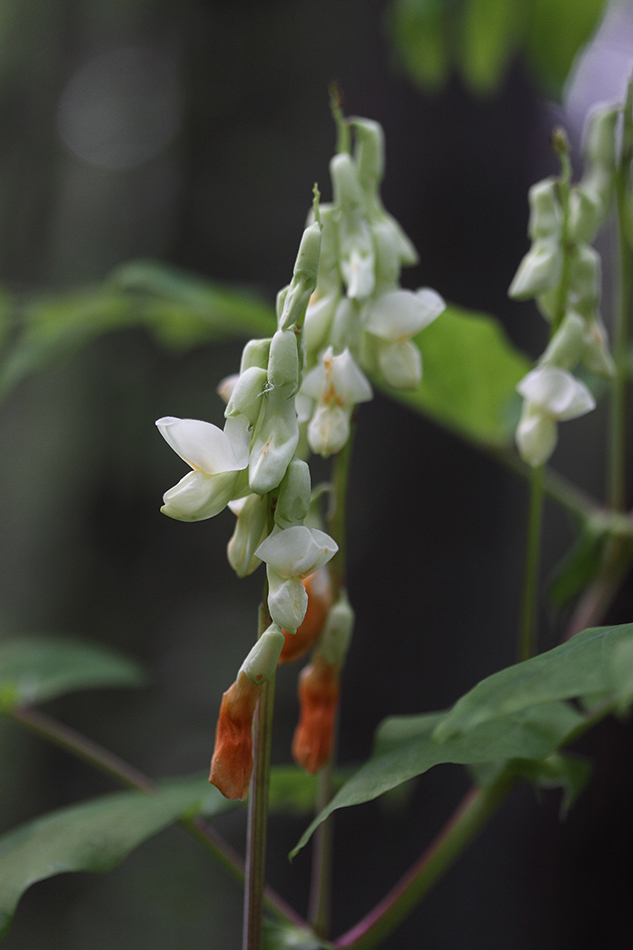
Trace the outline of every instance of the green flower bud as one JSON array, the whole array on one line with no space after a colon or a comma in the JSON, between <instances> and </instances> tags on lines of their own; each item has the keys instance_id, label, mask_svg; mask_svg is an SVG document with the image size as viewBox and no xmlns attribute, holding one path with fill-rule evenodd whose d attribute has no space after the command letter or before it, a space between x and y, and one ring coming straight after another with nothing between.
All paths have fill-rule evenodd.
<instances>
[{"instance_id":1,"label":"green flower bud","mask_svg":"<svg viewBox=\"0 0 633 950\"><path fill-rule=\"evenodd\" d=\"M279 487L279 491L275 513L275 523L282 529L302 524L310 506L311 486L310 469L306 462L295 458L290 463Z\"/></svg>"},{"instance_id":2,"label":"green flower bud","mask_svg":"<svg viewBox=\"0 0 633 950\"><path fill-rule=\"evenodd\" d=\"M262 561L253 554L267 535L268 529L268 499L264 496L252 494L234 502L229 502L229 507L237 517L236 524L233 534L228 543L227 554L229 563L239 577L245 577L252 573Z\"/></svg>"},{"instance_id":3,"label":"green flower bud","mask_svg":"<svg viewBox=\"0 0 633 950\"><path fill-rule=\"evenodd\" d=\"M293 272L293 279L282 302L281 311L279 315L279 325L283 330L295 325L302 326L309 300L316 286L321 242L321 225L315 221L304 230Z\"/></svg>"},{"instance_id":4,"label":"green flower bud","mask_svg":"<svg viewBox=\"0 0 633 950\"><path fill-rule=\"evenodd\" d=\"M348 651L351 640L355 618L354 612L344 591L341 592L337 601L330 610L324 627L315 650L315 655L320 655L332 666L342 663Z\"/></svg>"},{"instance_id":5,"label":"green flower bud","mask_svg":"<svg viewBox=\"0 0 633 950\"><path fill-rule=\"evenodd\" d=\"M276 488L284 477L287 468L295 453L299 437L297 417L294 400L287 386L274 388L262 397L262 404L253 435L249 464L249 483L251 491L261 495Z\"/></svg>"},{"instance_id":6,"label":"green flower bud","mask_svg":"<svg viewBox=\"0 0 633 950\"><path fill-rule=\"evenodd\" d=\"M355 159L358 172L358 179L364 191L371 192L377 190L384 175L384 134L381 126L377 121L356 117L352 117L349 124L355 129L356 136Z\"/></svg>"},{"instance_id":7,"label":"green flower bud","mask_svg":"<svg viewBox=\"0 0 633 950\"><path fill-rule=\"evenodd\" d=\"M569 200L568 227L568 237L571 242L578 243L588 243L592 241L602 221L603 213L603 201L597 193L579 185L571 189Z\"/></svg>"},{"instance_id":8,"label":"green flower bud","mask_svg":"<svg viewBox=\"0 0 633 950\"><path fill-rule=\"evenodd\" d=\"M563 256L561 248L555 240L537 240L521 262L508 291L510 297L521 300L540 295L558 286L562 277Z\"/></svg>"},{"instance_id":9,"label":"green flower bud","mask_svg":"<svg viewBox=\"0 0 633 950\"><path fill-rule=\"evenodd\" d=\"M562 222L562 212L558 201L556 179L548 178L532 186L529 190L530 217L528 228L528 234L533 241L546 238L558 238L561 232Z\"/></svg>"},{"instance_id":10,"label":"green flower bud","mask_svg":"<svg viewBox=\"0 0 633 950\"><path fill-rule=\"evenodd\" d=\"M582 356L583 363L589 371L603 377L610 378L615 375L615 364L609 351L607 331L599 313L596 311L595 317L585 322L585 344Z\"/></svg>"},{"instance_id":11,"label":"green flower bud","mask_svg":"<svg viewBox=\"0 0 633 950\"><path fill-rule=\"evenodd\" d=\"M271 338L259 339L251 340L243 347L240 369L240 374L244 373L248 368L255 367L266 369L268 364L270 350Z\"/></svg>"},{"instance_id":12,"label":"green flower bud","mask_svg":"<svg viewBox=\"0 0 633 950\"><path fill-rule=\"evenodd\" d=\"M599 302L601 281L601 262L600 255L590 246L582 244L574 248L570 272L569 299L575 310L588 319L594 315Z\"/></svg>"},{"instance_id":13,"label":"green flower bud","mask_svg":"<svg viewBox=\"0 0 633 950\"><path fill-rule=\"evenodd\" d=\"M270 353L268 365L268 381L270 387L290 387L294 392L298 386L299 378L299 357L297 337L293 329L280 329L274 334L270 346Z\"/></svg>"},{"instance_id":14,"label":"green flower bud","mask_svg":"<svg viewBox=\"0 0 633 950\"><path fill-rule=\"evenodd\" d=\"M585 332L586 328L585 321L577 313L570 311L565 316L559 328L552 338L548 346L539 361L539 365L554 365L566 370L572 370L580 360L585 344Z\"/></svg>"},{"instance_id":15,"label":"green flower bud","mask_svg":"<svg viewBox=\"0 0 633 950\"><path fill-rule=\"evenodd\" d=\"M267 387L268 375L266 369L253 366L241 373L233 389L225 411L226 418L242 415L246 416L250 425L255 425L261 406L261 398Z\"/></svg>"},{"instance_id":16,"label":"green flower bud","mask_svg":"<svg viewBox=\"0 0 633 950\"><path fill-rule=\"evenodd\" d=\"M237 680L241 672L245 673L249 680L257 685L261 685L270 679L274 675L285 639L281 629L276 623L272 623L260 637L247 656L239 670Z\"/></svg>"},{"instance_id":17,"label":"green flower bud","mask_svg":"<svg viewBox=\"0 0 633 950\"><path fill-rule=\"evenodd\" d=\"M344 214L361 209L363 205L363 196L356 165L350 155L346 153L334 155L330 163L330 171L333 187L335 204L339 207Z\"/></svg>"},{"instance_id":18,"label":"green flower bud","mask_svg":"<svg viewBox=\"0 0 633 950\"><path fill-rule=\"evenodd\" d=\"M588 116L583 136L583 153L587 162L604 166L615 171L616 161L616 127L620 110L620 106L606 106L602 105L593 109Z\"/></svg>"}]
</instances>

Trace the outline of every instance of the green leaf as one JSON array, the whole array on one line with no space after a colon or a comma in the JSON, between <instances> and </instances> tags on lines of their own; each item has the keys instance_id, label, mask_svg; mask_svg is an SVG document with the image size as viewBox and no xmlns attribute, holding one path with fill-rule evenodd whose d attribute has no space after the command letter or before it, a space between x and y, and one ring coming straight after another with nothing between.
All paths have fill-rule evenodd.
<instances>
[{"instance_id":1,"label":"green leaf","mask_svg":"<svg viewBox=\"0 0 633 950\"><path fill-rule=\"evenodd\" d=\"M318 777L307 773L295 766L273 766L271 770L271 778L269 798L270 811L289 812L298 815L308 814L314 810L318 783Z\"/></svg>"},{"instance_id":2,"label":"green leaf","mask_svg":"<svg viewBox=\"0 0 633 950\"><path fill-rule=\"evenodd\" d=\"M583 757L555 752L543 759L512 759L507 761L491 762L474 765L469 769L478 785L490 785L500 777L502 773L506 775L526 778L537 788L551 788L562 787L563 791L559 818L564 819L585 786L591 773L591 763Z\"/></svg>"},{"instance_id":3,"label":"green leaf","mask_svg":"<svg viewBox=\"0 0 633 950\"><path fill-rule=\"evenodd\" d=\"M69 871L83 871L100 872L110 870L122 861L132 850L186 813L195 814L204 800L208 804L209 786L198 777L192 780L177 780L166 785L153 794L132 791L112 794L89 802L71 806L31 821L0 837L0 937L7 934L18 901L27 888L38 881ZM222 809L221 797L218 792L217 811Z\"/></svg>"},{"instance_id":4,"label":"green leaf","mask_svg":"<svg viewBox=\"0 0 633 950\"><path fill-rule=\"evenodd\" d=\"M291 925L274 921L264 920L264 950L327 950L333 945L321 940L308 930Z\"/></svg>"},{"instance_id":5,"label":"green leaf","mask_svg":"<svg viewBox=\"0 0 633 950\"><path fill-rule=\"evenodd\" d=\"M598 25L607 0L531 0L526 49L528 60L544 90L550 95L559 97L575 58L581 49L591 38Z\"/></svg>"},{"instance_id":6,"label":"green leaf","mask_svg":"<svg viewBox=\"0 0 633 950\"><path fill-rule=\"evenodd\" d=\"M491 93L499 86L509 61L522 37L525 27L526 5L515 0L470 0L466 3L462 19L461 55L457 61L464 78L474 92L482 94Z\"/></svg>"},{"instance_id":7,"label":"green leaf","mask_svg":"<svg viewBox=\"0 0 633 950\"><path fill-rule=\"evenodd\" d=\"M465 735L481 724L543 704L599 693L613 694L615 686L613 660L618 645L633 641L633 623L612 627L592 628L579 633L567 642L549 651L496 673L482 681L460 699L437 727L434 734L436 741L442 742L458 735Z\"/></svg>"},{"instance_id":8,"label":"green leaf","mask_svg":"<svg viewBox=\"0 0 633 950\"><path fill-rule=\"evenodd\" d=\"M186 348L218 339L238 337L269 336L276 330L274 309L254 294L207 281L177 269L152 261L140 261L128 264L116 270L110 278L112 286L134 298L141 304L141 320L164 345L180 348Z\"/></svg>"},{"instance_id":9,"label":"green leaf","mask_svg":"<svg viewBox=\"0 0 633 950\"><path fill-rule=\"evenodd\" d=\"M138 663L103 646L69 638L52 636L48 637L24 637L16 640L0 642L0 705L5 709L22 704L33 705L76 690L101 687L137 687L146 684L147 676Z\"/></svg>"},{"instance_id":10,"label":"green leaf","mask_svg":"<svg viewBox=\"0 0 633 950\"><path fill-rule=\"evenodd\" d=\"M450 428L469 440L491 446L503 446L511 443L519 412L520 399L515 390L518 381L531 370L531 363L510 344L498 322L492 317L450 306L414 339L423 355L423 380L416 392L408 393L391 389L386 390L394 398Z\"/></svg>"},{"instance_id":11,"label":"green leaf","mask_svg":"<svg viewBox=\"0 0 633 950\"><path fill-rule=\"evenodd\" d=\"M439 90L445 85L449 71L449 62L447 40L445 29L444 4L443 0L396 0L393 5L390 17L390 30L393 41L400 55L404 67L411 79L427 90Z\"/></svg>"},{"instance_id":12,"label":"green leaf","mask_svg":"<svg viewBox=\"0 0 633 950\"><path fill-rule=\"evenodd\" d=\"M548 703L535 710L528 709L509 714L493 722L486 722L468 732L468 736L458 735L443 742L435 741L434 734L451 712L387 718L378 728L373 755L340 790L328 805L313 821L291 853L291 858L306 844L316 827L334 810L369 801L439 764L450 763L469 765L516 758L539 759L550 755L585 719L569 705L562 703Z\"/></svg>"}]
</instances>

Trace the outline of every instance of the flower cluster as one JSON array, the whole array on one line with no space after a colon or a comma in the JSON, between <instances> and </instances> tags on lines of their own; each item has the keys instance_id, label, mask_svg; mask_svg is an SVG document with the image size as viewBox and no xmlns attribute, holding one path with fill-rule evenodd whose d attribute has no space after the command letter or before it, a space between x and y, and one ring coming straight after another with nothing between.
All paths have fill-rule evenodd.
<instances>
[{"instance_id":1,"label":"flower cluster","mask_svg":"<svg viewBox=\"0 0 633 950\"><path fill-rule=\"evenodd\" d=\"M609 352L606 332L599 310L601 275L600 255L589 245L607 216L614 186L615 166L615 128L620 107L600 107L589 116L584 143L585 171L578 185L570 186L566 141L562 132L555 133L555 144L562 158L564 173L561 179L548 178L532 187L529 193L530 213L529 230L532 246L521 262L509 290L509 295L517 299L535 298L541 314L552 324L550 342L535 368L516 387L525 400L516 435L517 445L522 458L535 468L547 461L554 450L557 440L557 422L580 416L595 408L595 401L587 387L571 373L580 361L593 373L609 377L613 372L613 361Z\"/></svg>"},{"instance_id":2,"label":"flower cluster","mask_svg":"<svg viewBox=\"0 0 633 950\"><path fill-rule=\"evenodd\" d=\"M355 133L354 156L344 149L331 162L334 202L320 206L316 200L300 244L291 282L277 297L277 330L270 338L249 341L243 349L239 373L222 381L218 390L226 404L224 429L198 420L165 417L156 422L162 436L192 470L164 495L163 513L184 522L211 518L228 506L237 518L228 547L228 561L241 578L265 562L271 626L258 640L222 701L210 779L229 798L245 798L252 768L251 724L263 683L271 678L278 663L291 662L314 648L313 661L300 680L301 717L292 748L297 761L310 772L322 767L330 756L341 669L353 628L353 612L343 590L332 591L327 565L339 547L320 527L312 503L308 450L326 457L341 451L349 439L354 408L374 395L365 372L379 376L392 387L417 387L423 374L420 353L412 338L446 308L441 296L427 288L412 292L399 288L400 268L417 260L416 252L399 225L383 208L378 191L383 172L383 134L379 124L360 118L349 122Z\"/></svg>"}]
</instances>

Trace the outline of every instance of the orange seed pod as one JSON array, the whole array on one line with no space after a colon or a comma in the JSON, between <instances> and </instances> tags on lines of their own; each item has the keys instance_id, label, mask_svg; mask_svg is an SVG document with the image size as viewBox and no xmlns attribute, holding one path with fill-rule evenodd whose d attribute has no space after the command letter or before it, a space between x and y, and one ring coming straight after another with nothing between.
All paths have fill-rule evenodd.
<instances>
[{"instance_id":1,"label":"orange seed pod","mask_svg":"<svg viewBox=\"0 0 633 950\"><path fill-rule=\"evenodd\" d=\"M262 687L252 682L244 672L240 671L237 679L223 695L216 732L216 738L209 779L210 783L216 786L225 797L232 800L244 800L247 796L253 766L252 753L252 721Z\"/></svg>"},{"instance_id":2,"label":"orange seed pod","mask_svg":"<svg viewBox=\"0 0 633 950\"><path fill-rule=\"evenodd\" d=\"M309 665L301 672L299 685L300 719L293 738L292 753L296 763L312 775L326 765L331 756L333 743L335 719L339 695L339 683L341 664L331 665L318 653Z\"/></svg>"}]
</instances>

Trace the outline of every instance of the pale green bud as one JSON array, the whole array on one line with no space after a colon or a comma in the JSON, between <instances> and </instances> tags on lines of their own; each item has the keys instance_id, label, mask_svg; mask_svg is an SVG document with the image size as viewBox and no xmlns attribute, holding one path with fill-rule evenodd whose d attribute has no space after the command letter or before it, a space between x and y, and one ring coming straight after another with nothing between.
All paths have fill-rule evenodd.
<instances>
[{"instance_id":1,"label":"pale green bud","mask_svg":"<svg viewBox=\"0 0 633 950\"><path fill-rule=\"evenodd\" d=\"M299 437L298 423L294 401L286 386L274 388L262 397L262 404L253 435L249 464L249 484L252 491L261 495L276 488L280 483L294 455Z\"/></svg>"},{"instance_id":2,"label":"pale green bud","mask_svg":"<svg viewBox=\"0 0 633 950\"><path fill-rule=\"evenodd\" d=\"M620 110L620 106L609 106L601 105L591 110L586 123L583 138L583 151L586 161L592 164L599 164L615 170L616 160L616 127Z\"/></svg>"},{"instance_id":3,"label":"pale green bud","mask_svg":"<svg viewBox=\"0 0 633 950\"><path fill-rule=\"evenodd\" d=\"M271 342L271 338L257 339L249 341L243 348L240 369L240 375L248 369L252 367L267 369Z\"/></svg>"},{"instance_id":4,"label":"pale green bud","mask_svg":"<svg viewBox=\"0 0 633 950\"><path fill-rule=\"evenodd\" d=\"M388 220L380 220L372 224L371 228L375 251L375 270L377 283L384 285L383 292L387 289L394 289L398 281L401 267L400 244L397 234Z\"/></svg>"},{"instance_id":5,"label":"pale green bud","mask_svg":"<svg viewBox=\"0 0 633 950\"><path fill-rule=\"evenodd\" d=\"M228 418L239 415L245 415L251 425L255 425L261 406L261 398L267 387L268 375L266 369L252 366L240 374L234 386L225 411L225 417Z\"/></svg>"},{"instance_id":6,"label":"pale green bud","mask_svg":"<svg viewBox=\"0 0 633 950\"><path fill-rule=\"evenodd\" d=\"M310 469L306 462L295 458L290 463L279 487L279 492L275 512L275 523L282 529L301 524L306 516L310 505L311 487Z\"/></svg>"},{"instance_id":7,"label":"pale green bud","mask_svg":"<svg viewBox=\"0 0 633 950\"><path fill-rule=\"evenodd\" d=\"M587 319L593 316L599 301L601 281L601 262L600 255L592 247L582 244L574 248L570 272L569 298L575 310Z\"/></svg>"},{"instance_id":8,"label":"pale green bud","mask_svg":"<svg viewBox=\"0 0 633 950\"><path fill-rule=\"evenodd\" d=\"M375 255L370 230L360 211L342 215L339 226L340 256L340 265L348 296L353 299L364 300L372 294L375 286Z\"/></svg>"},{"instance_id":9,"label":"pale green bud","mask_svg":"<svg viewBox=\"0 0 633 950\"><path fill-rule=\"evenodd\" d=\"M280 576L269 564L267 568L268 590L268 597L267 601L270 614L273 620L289 633L294 633L304 620L308 602L308 596L304 586L299 577L293 576L288 578Z\"/></svg>"},{"instance_id":10,"label":"pale green bud","mask_svg":"<svg viewBox=\"0 0 633 950\"><path fill-rule=\"evenodd\" d=\"M419 387L422 377L422 360L420 350L413 342L406 340L390 343L380 340L378 347L378 363L382 374L387 384L397 389L414 390Z\"/></svg>"},{"instance_id":11,"label":"pale green bud","mask_svg":"<svg viewBox=\"0 0 633 950\"><path fill-rule=\"evenodd\" d=\"M589 370L597 375L609 378L615 376L615 364L609 351L607 331L599 313L597 311L593 318L585 322L585 345L582 356L583 363Z\"/></svg>"},{"instance_id":12,"label":"pale green bud","mask_svg":"<svg viewBox=\"0 0 633 950\"><path fill-rule=\"evenodd\" d=\"M600 225L603 212L603 201L597 193L586 189L581 184L571 189L569 200L568 227L568 239L574 243L589 243L594 237Z\"/></svg>"},{"instance_id":13,"label":"pale green bud","mask_svg":"<svg viewBox=\"0 0 633 950\"><path fill-rule=\"evenodd\" d=\"M291 329L280 329L274 334L270 346L270 353L268 365L268 380L269 386L278 387L289 387L294 391L298 387L299 377L299 358L297 334Z\"/></svg>"},{"instance_id":14,"label":"pale green bud","mask_svg":"<svg viewBox=\"0 0 633 950\"><path fill-rule=\"evenodd\" d=\"M558 200L556 182L555 178L548 178L532 186L529 190L530 216L528 228L528 234L533 241L546 238L558 238L561 232L562 222L562 212Z\"/></svg>"},{"instance_id":15,"label":"pale green bud","mask_svg":"<svg viewBox=\"0 0 633 950\"><path fill-rule=\"evenodd\" d=\"M315 653L321 655L331 667L343 662L348 651L354 626L355 616L345 592L342 590L337 601L330 610L325 625L318 642Z\"/></svg>"},{"instance_id":16,"label":"pale green bud","mask_svg":"<svg viewBox=\"0 0 633 950\"><path fill-rule=\"evenodd\" d=\"M343 297L335 310L330 330L329 342L337 352L347 348L353 353L358 351L361 328L359 316L359 306L356 301L347 297Z\"/></svg>"},{"instance_id":17,"label":"pale green bud","mask_svg":"<svg viewBox=\"0 0 633 950\"><path fill-rule=\"evenodd\" d=\"M272 623L259 638L247 656L239 670L237 680L242 672L256 685L260 685L272 678L276 671L280 654L285 641L284 635L278 624Z\"/></svg>"},{"instance_id":18,"label":"pale green bud","mask_svg":"<svg viewBox=\"0 0 633 950\"><path fill-rule=\"evenodd\" d=\"M315 353L327 343L334 315L341 301L341 292L338 286L331 290L323 296L319 296L318 288L312 296L306 312L303 335L309 362L313 362Z\"/></svg>"},{"instance_id":19,"label":"pale green bud","mask_svg":"<svg viewBox=\"0 0 633 950\"><path fill-rule=\"evenodd\" d=\"M264 496L252 494L234 502L229 502L229 507L237 517L236 524L233 534L228 543L227 551L228 561L239 577L245 577L252 573L262 561L253 554L266 537L268 529L268 499Z\"/></svg>"},{"instance_id":20,"label":"pale green bud","mask_svg":"<svg viewBox=\"0 0 633 950\"><path fill-rule=\"evenodd\" d=\"M330 167L335 203L345 214L363 208L363 196L356 165L350 155L345 153L335 155L331 160Z\"/></svg>"},{"instance_id":21,"label":"pale green bud","mask_svg":"<svg viewBox=\"0 0 633 950\"><path fill-rule=\"evenodd\" d=\"M355 129L356 137L355 158L358 174L358 178L362 188L369 192L376 191L384 175L384 133L380 124L372 120L356 117L352 117L349 122Z\"/></svg>"},{"instance_id":22,"label":"pale green bud","mask_svg":"<svg viewBox=\"0 0 633 950\"><path fill-rule=\"evenodd\" d=\"M552 338L547 348L539 361L540 365L554 365L566 370L574 368L580 359L585 345L585 333L586 329L585 322L577 313L570 311L566 315L559 328Z\"/></svg>"},{"instance_id":23,"label":"pale green bud","mask_svg":"<svg viewBox=\"0 0 633 950\"><path fill-rule=\"evenodd\" d=\"M557 241L544 239L536 241L521 262L508 291L509 296L516 299L527 299L541 294L558 286L562 277L563 255L560 246Z\"/></svg>"},{"instance_id":24,"label":"pale green bud","mask_svg":"<svg viewBox=\"0 0 633 950\"><path fill-rule=\"evenodd\" d=\"M283 330L295 324L302 326L309 300L316 286L321 242L321 225L315 221L304 230L294 268L292 281L283 300L279 317L279 325Z\"/></svg>"}]
</instances>

